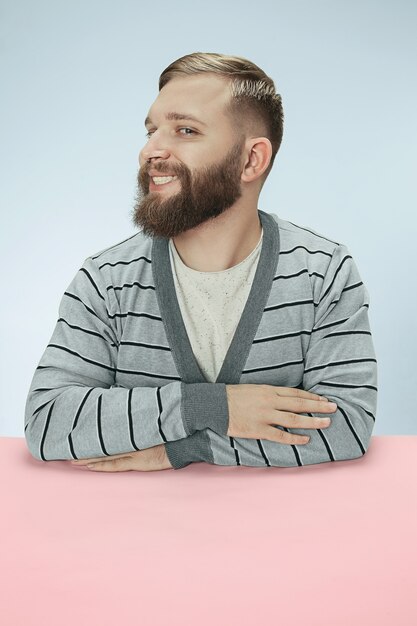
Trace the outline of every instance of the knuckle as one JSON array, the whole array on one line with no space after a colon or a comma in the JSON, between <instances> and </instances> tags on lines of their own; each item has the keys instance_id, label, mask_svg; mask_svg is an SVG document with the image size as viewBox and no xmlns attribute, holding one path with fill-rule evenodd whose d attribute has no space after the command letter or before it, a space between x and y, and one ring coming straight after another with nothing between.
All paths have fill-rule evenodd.
<instances>
[{"instance_id":1,"label":"knuckle","mask_svg":"<svg viewBox=\"0 0 417 626\"><path fill-rule=\"evenodd\" d=\"M279 429L277 429L277 437L278 441L283 441L285 437L285 434L283 430Z\"/></svg>"},{"instance_id":2,"label":"knuckle","mask_svg":"<svg viewBox=\"0 0 417 626\"><path fill-rule=\"evenodd\" d=\"M304 408L305 404L305 400L303 397L299 396L298 395L295 399L295 401L297 405L300 409Z\"/></svg>"}]
</instances>

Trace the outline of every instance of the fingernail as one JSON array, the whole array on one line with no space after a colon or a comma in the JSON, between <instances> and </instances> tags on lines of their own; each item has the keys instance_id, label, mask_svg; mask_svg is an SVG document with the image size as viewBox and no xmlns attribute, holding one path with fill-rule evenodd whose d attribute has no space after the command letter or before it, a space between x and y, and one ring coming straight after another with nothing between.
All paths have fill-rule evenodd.
<instances>
[{"instance_id":1,"label":"fingernail","mask_svg":"<svg viewBox=\"0 0 417 626\"><path fill-rule=\"evenodd\" d=\"M337 404L333 402L329 402L329 407L336 409L337 408Z\"/></svg>"}]
</instances>

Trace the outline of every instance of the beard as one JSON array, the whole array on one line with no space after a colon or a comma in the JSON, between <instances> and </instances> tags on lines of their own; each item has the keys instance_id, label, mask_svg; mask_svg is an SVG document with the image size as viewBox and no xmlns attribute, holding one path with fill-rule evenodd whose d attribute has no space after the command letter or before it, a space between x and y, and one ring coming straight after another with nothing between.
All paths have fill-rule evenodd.
<instances>
[{"instance_id":1,"label":"beard","mask_svg":"<svg viewBox=\"0 0 417 626\"><path fill-rule=\"evenodd\" d=\"M219 163L191 171L186 165L170 164L162 162L153 164L146 163L138 172L135 202L132 212L132 220L134 225L142 229L145 235L152 237L161 237L169 239L219 216L234 204L242 194L241 186L242 152L246 137L242 137L233 146L223 160ZM178 177L176 182L172 183L181 185L178 192L149 191L149 169L157 170L158 174L169 173Z\"/></svg>"}]
</instances>

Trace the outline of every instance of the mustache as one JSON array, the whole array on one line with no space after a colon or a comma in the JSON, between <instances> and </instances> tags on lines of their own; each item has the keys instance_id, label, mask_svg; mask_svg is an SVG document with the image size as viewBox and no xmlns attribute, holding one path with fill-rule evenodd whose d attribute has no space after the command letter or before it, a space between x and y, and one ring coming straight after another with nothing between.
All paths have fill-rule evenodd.
<instances>
[{"instance_id":1,"label":"mustache","mask_svg":"<svg viewBox=\"0 0 417 626\"><path fill-rule=\"evenodd\" d=\"M143 167L140 171L146 176L148 176L151 169L155 172L159 174L172 174L176 175L180 177L183 173L184 169L166 165L157 167L148 165Z\"/></svg>"}]
</instances>

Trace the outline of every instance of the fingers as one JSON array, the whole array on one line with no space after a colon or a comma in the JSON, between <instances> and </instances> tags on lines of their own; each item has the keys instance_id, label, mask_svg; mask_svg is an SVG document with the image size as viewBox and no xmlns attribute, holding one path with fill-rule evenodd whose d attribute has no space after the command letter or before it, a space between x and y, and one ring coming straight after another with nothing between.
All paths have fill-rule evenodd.
<instances>
[{"instance_id":1,"label":"fingers","mask_svg":"<svg viewBox=\"0 0 417 626\"><path fill-rule=\"evenodd\" d=\"M242 385L226 385L229 414L229 424L227 434L232 437L251 438L257 438L265 436L266 439L283 443L306 443L306 436L289 433L276 427L317 429L326 427L330 424L324 423L320 418L304 415L309 413L320 414L333 414L338 407L321 396L298 388L284 387L279 387L271 385L260 385L242 384Z\"/></svg>"},{"instance_id":2,"label":"fingers","mask_svg":"<svg viewBox=\"0 0 417 626\"><path fill-rule=\"evenodd\" d=\"M110 472L115 472L128 471L132 469L128 465L125 459L121 458L108 461L103 461L94 463L88 465L88 469L95 471Z\"/></svg>"},{"instance_id":3,"label":"fingers","mask_svg":"<svg viewBox=\"0 0 417 626\"><path fill-rule=\"evenodd\" d=\"M321 418L305 416L282 412L278 424L290 428L319 429L328 428L332 421L328 418ZM275 424L270 423L271 428L266 433L265 439L284 444L299 445L304 445L310 441L310 437L308 436L282 430L275 425Z\"/></svg>"},{"instance_id":4,"label":"fingers","mask_svg":"<svg viewBox=\"0 0 417 626\"><path fill-rule=\"evenodd\" d=\"M75 461L71 461L72 465L85 467L90 470L97 471L108 472L127 471L132 469L130 466L130 457L126 455L118 456L114 455L104 461L102 456L96 459L83 459Z\"/></svg>"},{"instance_id":5,"label":"fingers","mask_svg":"<svg viewBox=\"0 0 417 626\"><path fill-rule=\"evenodd\" d=\"M300 415L297 413L334 413L337 409L337 404L319 395L296 388L279 387L275 387L276 397L275 414L274 421L269 424L274 427L273 436L270 432L268 438L279 443L297 445L304 445L309 442L310 437L293 433L289 433L276 427L276 424L289 428L316 429L328 428L331 424L331 419L328 417L313 417L306 415Z\"/></svg>"},{"instance_id":6,"label":"fingers","mask_svg":"<svg viewBox=\"0 0 417 626\"><path fill-rule=\"evenodd\" d=\"M275 442L288 445L304 445L308 443L310 439L310 437L293 433L289 433L285 431L278 428L274 427L272 432L270 429L264 438L269 440Z\"/></svg>"},{"instance_id":7,"label":"fingers","mask_svg":"<svg viewBox=\"0 0 417 626\"><path fill-rule=\"evenodd\" d=\"M316 400L327 401L329 400L325 397L298 388L284 387L273 387L276 393L280 396L298 397L303 398Z\"/></svg>"},{"instance_id":8,"label":"fingers","mask_svg":"<svg viewBox=\"0 0 417 626\"><path fill-rule=\"evenodd\" d=\"M85 459L73 460L69 462L73 465L80 466L88 465L87 464L96 462L103 459L95 459L91 458L93 459Z\"/></svg>"},{"instance_id":9,"label":"fingers","mask_svg":"<svg viewBox=\"0 0 417 626\"><path fill-rule=\"evenodd\" d=\"M299 413L308 413L312 412L321 413L334 413L337 408L337 404L322 399L318 400L308 399L304 397L276 396L272 408L279 411L285 411Z\"/></svg>"},{"instance_id":10,"label":"fingers","mask_svg":"<svg viewBox=\"0 0 417 626\"><path fill-rule=\"evenodd\" d=\"M116 455L112 455L108 457L101 457L84 459L72 460L70 461L72 465L83 466L91 463L95 463L105 461L107 460L127 457L132 455L129 453L121 453L123 454Z\"/></svg>"},{"instance_id":11,"label":"fingers","mask_svg":"<svg viewBox=\"0 0 417 626\"><path fill-rule=\"evenodd\" d=\"M278 425L290 428L317 429L329 428L332 419L328 418L315 417L300 415L293 413L292 412L276 412L276 421L270 423L271 426Z\"/></svg>"}]
</instances>

